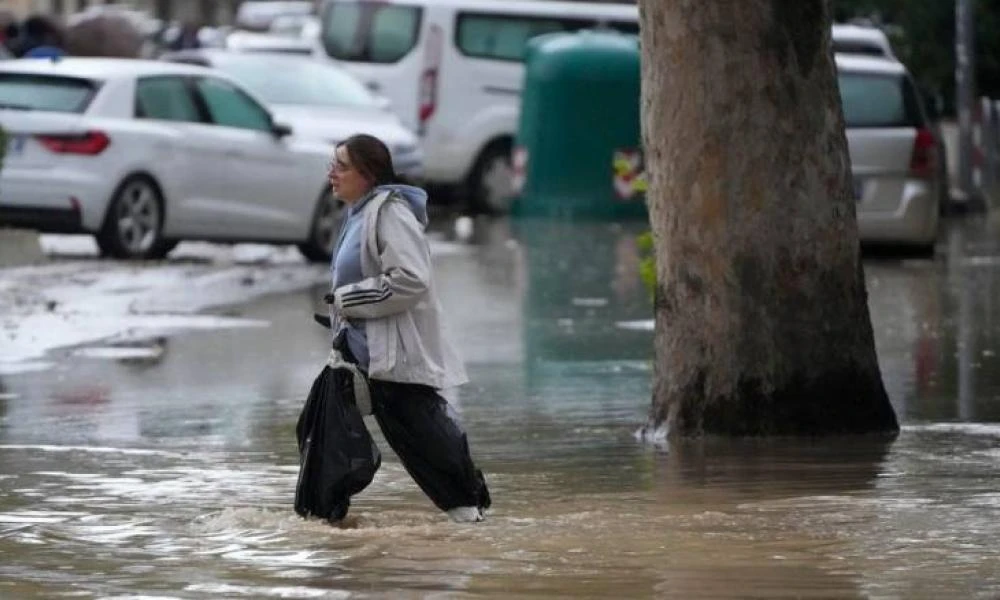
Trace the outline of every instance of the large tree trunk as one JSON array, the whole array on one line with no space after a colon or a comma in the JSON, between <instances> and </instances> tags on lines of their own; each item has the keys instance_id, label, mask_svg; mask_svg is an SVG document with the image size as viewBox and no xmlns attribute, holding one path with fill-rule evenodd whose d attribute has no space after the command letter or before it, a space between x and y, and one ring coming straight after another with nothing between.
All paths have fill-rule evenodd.
<instances>
[{"instance_id":1,"label":"large tree trunk","mask_svg":"<svg viewBox=\"0 0 1000 600\"><path fill-rule=\"evenodd\" d=\"M643 131L651 186L648 199L657 263L654 398L646 431L682 435L802 435L898 431L897 421L881 381L862 271L848 153L833 60L829 50L830 14L826 0L640 0L643 64Z\"/></svg>"}]
</instances>

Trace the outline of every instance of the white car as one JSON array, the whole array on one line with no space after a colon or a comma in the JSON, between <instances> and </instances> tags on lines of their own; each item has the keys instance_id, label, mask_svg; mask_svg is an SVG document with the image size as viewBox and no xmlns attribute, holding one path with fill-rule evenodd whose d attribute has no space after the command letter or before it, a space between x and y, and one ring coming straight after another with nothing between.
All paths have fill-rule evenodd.
<instances>
[{"instance_id":1,"label":"white car","mask_svg":"<svg viewBox=\"0 0 1000 600\"><path fill-rule=\"evenodd\" d=\"M923 254L932 254L938 234L940 200L947 182L943 180L939 143L929 121L918 91L905 67L895 60L841 54L836 56L838 79L854 180L859 231L862 242L907 246Z\"/></svg>"},{"instance_id":2,"label":"white car","mask_svg":"<svg viewBox=\"0 0 1000 600\"><path fill-rule=\"evenodd\" d=\"M277 119L292 126L298 134L334 145L356 133L368 133L381 139L389 147L397 174L410 183L419 183L424 176L423 155L418 137L402 124L398 116L388 110L382 99L373 94L356 78L341 67L301 57L269 54L246 54L213 50L191 50L164 55L161 59L211 67L237 80L266 102Z\"/></svg>"},{"instance_id":3,"label":"white car","mask_svg":"<svg viewBox=\"0 0 1000 600\"><path fill-rule=\"evenodd\" d=\"M61 60L19 60L0 63L0 120L9 140L0 180L0 225L24 226L48 232L93 233L103 254L125 258L155 258L164 256L179 240L251 241L298 244L305 257L327 261L341 210L328 187L327 176L332 147L293 135L290 127L275 122L263 104L228 76L200 67L156 61L69 58Z\"/></svg>"}]
</instances>

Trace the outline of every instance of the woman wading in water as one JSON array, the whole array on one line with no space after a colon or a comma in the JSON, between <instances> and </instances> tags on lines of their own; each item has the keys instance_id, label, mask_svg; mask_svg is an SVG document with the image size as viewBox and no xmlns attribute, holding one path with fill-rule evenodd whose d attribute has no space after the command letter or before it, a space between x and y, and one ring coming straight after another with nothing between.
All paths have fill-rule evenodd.
<instances>
[{"instance_id":1,"label":"woman wading in water","mask_svg":"<svg viewBox=\"0 0 1000 600\"><path fill-rule=\"evenodd\" d=\"M466 435L440 390L467 382L464 366L444 334L440 305L434 289L429 248L424 229L427 224L427 194L420 188L397 184L390 153L384 143L370 135L355 135L337 146L329 180L336 195L347 206L347 215L335 248L331 267L333 291L328 297L335 348L368 376L372 411L384 435L410 475L437 506L457 522L480 522L491 501L485 480L471 458ZM331 519L345 517L350 499L345 496L341 507Z\"/></svg>"}]
</instances>

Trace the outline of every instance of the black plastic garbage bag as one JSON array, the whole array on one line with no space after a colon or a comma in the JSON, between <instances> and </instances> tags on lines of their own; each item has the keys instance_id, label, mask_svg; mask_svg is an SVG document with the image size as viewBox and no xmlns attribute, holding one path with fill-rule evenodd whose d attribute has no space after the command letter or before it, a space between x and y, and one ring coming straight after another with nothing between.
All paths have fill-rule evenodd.
<instances>
[{"instance_id":1,"label":"black plastic garbage bag","mask_svg":"<svg viewBox=\"0 0 1000 600\"><path fill-rule=\"evenodd\" d=\"M490 494L484 477L471 458L467 435L452 408L436 389L429 386L372 380L371 384L375 417L386 440L401 459L408 473L440 510L447 511L455 507L474 506L484 509L491 507Z\"/></svg>"},{"instance_id":2,"label":"black plastic garbage bag","mask_svg":"<svg viewBox=\"0 0 1000 600\"><path fill-rule=\"evenodd\" d=\"M300 469L295 496L295 511L303 517L315 516L333 521L342 519L347 513L351 496L361 491L370 484L381 463L381 454L374 442L353 399L352 373L345 369L333 369L326 366L315 380L299 418L296 431L300 456Z\"/></svg>"}]
</instances>

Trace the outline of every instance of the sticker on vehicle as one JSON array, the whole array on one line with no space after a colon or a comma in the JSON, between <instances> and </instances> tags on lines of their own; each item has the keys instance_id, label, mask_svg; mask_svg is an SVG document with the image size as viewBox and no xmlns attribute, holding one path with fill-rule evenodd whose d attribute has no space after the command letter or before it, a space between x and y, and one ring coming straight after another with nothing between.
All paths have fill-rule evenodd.
<instances>
[{"instance_id":1,"label":"sticker on vehicle","mask_svg":"<svg viewBox=\"0 0 1000 600\"><path fill-rule=\"evenodd\" d=\"M641 149L635 148L616 149L613 156L613 184L616 193L621 200L631 200L646 193L648 185L644 164L644 157Z\"/></svg>"}]
</instances>

